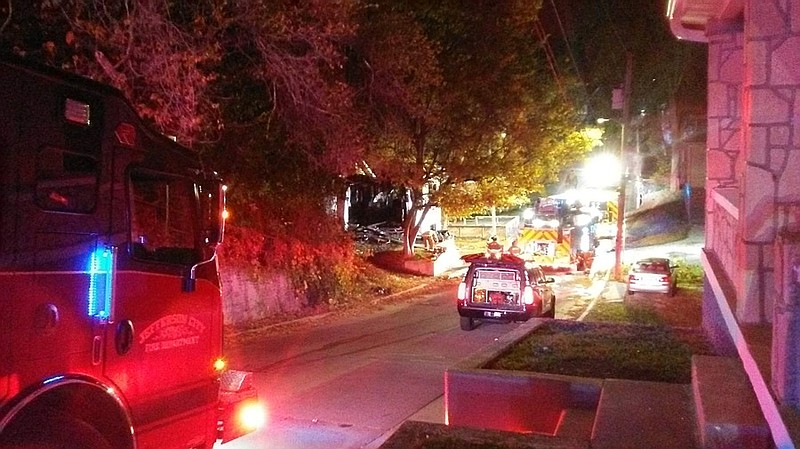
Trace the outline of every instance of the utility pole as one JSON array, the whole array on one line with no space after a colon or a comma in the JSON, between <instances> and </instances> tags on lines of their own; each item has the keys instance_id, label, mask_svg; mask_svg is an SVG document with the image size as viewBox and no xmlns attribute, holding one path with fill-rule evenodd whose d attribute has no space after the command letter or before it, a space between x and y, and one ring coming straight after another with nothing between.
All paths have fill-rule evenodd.
<instances>
[{"instance_id":1,"label":"utility pole","mask_svg":"<svg viewBox=\"0 0 800 449\"><path fill-rule=\"evenodd\" d=\"M615 250L615 262L613 274L614 279L618 281L622 281L622 256L624 248L625 230L625 208L627 184L627 164L625 147L625 129L629 121L629 99L631 90L633 61L632 54L626 51L626 70L622 95L623 99L620 139L620 163L622 170L618 195L617 228Z\"/></svg>"}]
</instances>

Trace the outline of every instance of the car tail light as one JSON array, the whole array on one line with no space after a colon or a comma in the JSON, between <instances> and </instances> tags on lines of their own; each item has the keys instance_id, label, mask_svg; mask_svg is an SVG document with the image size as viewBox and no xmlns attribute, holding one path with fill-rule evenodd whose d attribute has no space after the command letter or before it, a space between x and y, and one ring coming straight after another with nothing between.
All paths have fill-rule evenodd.
<instances>
[{"instance_id":1,"label":"car tail light","mask_svg":"<svg viewBox=\"0 0 800 449\"><path fill-rule=\"evenodd\" d=\"M663 283L669 283L669 276L662 276L660 280Z\"/></svg>"},{"instance_id":2,"label":"car tail light","mask_svg":"<svg viewBox=\"0 0 800 449\"><path fill-rule=\"evenodd\" d=\"M534 294L533 290L531 286L526 286L523 292L523 302L526 304L530 305L534 303Z\"/></svg>"},{"instance_id":3,"label":"car tail light","mask_svg":"<svg viewBox=\"0 0 800 449\"><path fill-rule=\"evenodd\" d=\"M466 299L466 284L465 282L461 282L458 287L458 291L457 296L458 300L462 300L462 301Z\"/></svg>"}]
</instances>

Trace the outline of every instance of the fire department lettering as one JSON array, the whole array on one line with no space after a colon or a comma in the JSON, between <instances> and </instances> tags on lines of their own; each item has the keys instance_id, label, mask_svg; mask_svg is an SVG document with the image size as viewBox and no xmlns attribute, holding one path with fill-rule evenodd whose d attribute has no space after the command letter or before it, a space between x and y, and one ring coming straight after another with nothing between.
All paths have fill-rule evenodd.
<instances>
[{"instance_id":1,"label":"fire department lettering","mask_svg":"<svg viewBox=\"0 0 800 449\"><path fill-rule=\"evenodd\" d=\"M198 344L201 335L205 330L205 326L200 320L185 314L174 314L165 316L152 323L143 331L139 337L139 343L145 345L145 352L151 352Z\"/></svg>"}]
</instances>

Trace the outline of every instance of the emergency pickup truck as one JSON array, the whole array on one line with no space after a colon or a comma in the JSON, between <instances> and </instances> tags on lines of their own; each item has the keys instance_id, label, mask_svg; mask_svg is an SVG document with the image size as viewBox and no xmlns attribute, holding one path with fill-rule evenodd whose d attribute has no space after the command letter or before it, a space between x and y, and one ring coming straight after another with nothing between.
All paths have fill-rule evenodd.
<instances>
[{"instance_id":1,"label":"emergency pickup truck","mask_svg":"<svg viewBox=\"0 0 800 449\"><path fill-rule=\"evenodd\" d=\"M460 329L470 331L475 327L476 321L526 321L533 316L555 318L556 298L550 284L554 282L553 277L546 277L539 266L508 253L491 249L485 253L465 255L461 258L470 264L458 288L457 295L457 310L460 316Z\"/></svg>"},{"instance_id":2,"label":"emergency pickup truck","mask_svg":"<svg viewBox=\"0 0 800 449\"><path fill-rule=\"evenodd\" d=\"M223 321L216 249L223 236L225 204L224 187L218 176L203 166L195 153L146 127L119 91L104 85L12 56L1 56L0 61L0 287L0 448L105 449L210 449L218 441L227 441L255 429L264 415L248 373L226 369L222 346Z\"/></svg>"}]
</instances>

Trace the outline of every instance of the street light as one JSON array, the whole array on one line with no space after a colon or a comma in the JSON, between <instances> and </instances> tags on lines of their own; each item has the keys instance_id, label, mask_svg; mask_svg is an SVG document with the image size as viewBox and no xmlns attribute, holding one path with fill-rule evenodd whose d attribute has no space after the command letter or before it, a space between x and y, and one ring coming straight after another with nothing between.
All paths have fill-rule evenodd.
<instances>
[{"instance_id":1,"label":"street light","mask_svg":"<svg viewBox=\"0 0 800 449\"><path fill-rule=\"evenodd\" d=\"M616 155L608 152L604 152L594 155L585 162L584 172L593 174L592 178L583 180L583 184L590 187L601 188L606 188L618 185L622 170L621 162Z\"/></svg>"}]
</instances>

